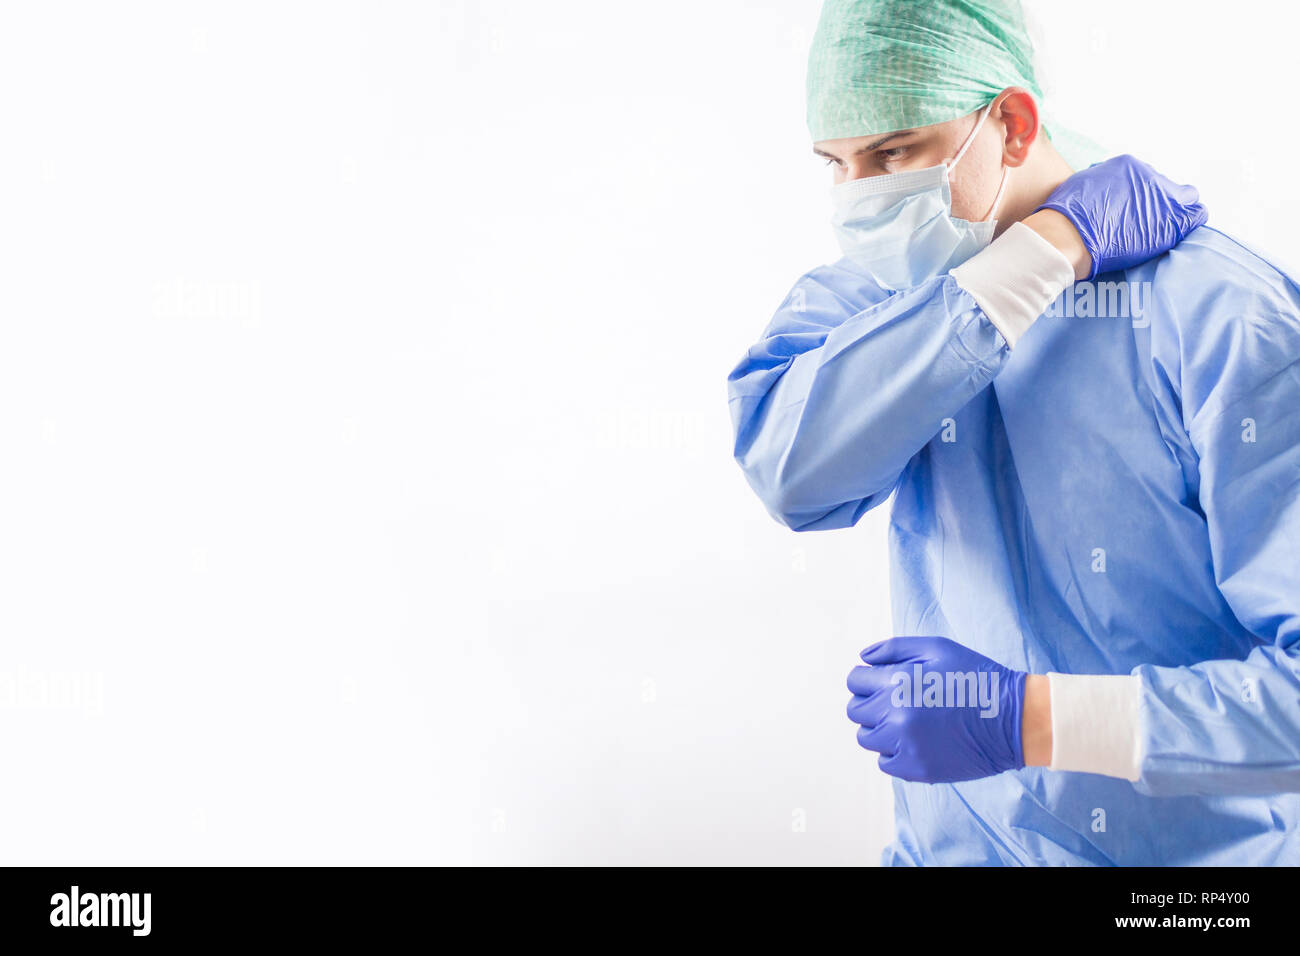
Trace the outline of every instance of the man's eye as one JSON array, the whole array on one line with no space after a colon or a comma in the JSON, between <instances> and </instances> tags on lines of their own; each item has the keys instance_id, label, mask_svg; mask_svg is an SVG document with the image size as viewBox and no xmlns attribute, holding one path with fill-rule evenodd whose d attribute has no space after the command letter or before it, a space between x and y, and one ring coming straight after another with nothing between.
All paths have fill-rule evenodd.
<instances>
[{"instance_id":1,"label":"man's eye","mask_svg":"<svg viewBox=\"0 0 1300 956\"><path fill-rule=\"evenodd\" d=\"M896 147L879 150L879 155L887 161L896 161L903 158L906 155L907 147Z\"/></svg>"},{"instance_id":2,"label":"man's eye","mask_svg":"<svg viewBox=\"0 0 1300 956\"><path fill-rule=\"evenodd\" d=\"M838 165L839 161L832 157L828 157L825 161L825 165L829 166L834 165Z\"/></svg>"}]
</instances>

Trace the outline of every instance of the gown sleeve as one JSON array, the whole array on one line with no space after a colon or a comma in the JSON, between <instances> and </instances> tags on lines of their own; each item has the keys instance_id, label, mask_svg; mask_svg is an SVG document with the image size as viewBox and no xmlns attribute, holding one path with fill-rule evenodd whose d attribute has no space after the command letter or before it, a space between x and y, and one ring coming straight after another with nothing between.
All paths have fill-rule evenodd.
<instances>
[{"instance_id":1,"label":"gown sleeve","mask_svg":"<svg viewBox=\"0 0 1300 956\"><path fill-rule=\"evenodd\" d=\"M1216 583L1237 618L1259 641L1243 660L1212 660L1181 667L1142 665L1131 672L1141 679L1138 726L1141 775L1134 786L1147 795L1234 795L1300 792L1300 292L1281 274L1271 271L1225 285L1201 304L1206 309L1184 361L1182 392L1185 425L1199 460L1199 501L1207 522Z\"/></svg>"},{"instance_id":2,"label":"gown sleeve","mask_svg":"<svg viewBox=\"0 0 1300 956\"><path fill-rule=\"evenodd\" d=\"M798 281L766 330L728 377L728 390L736 459L754 491L774 518L796 531L848 528L890 496L908 462L939 432L946 422L994 379L1019 337L1074 279L1073 267L1059 251L1030 228L1016 222L989 246L951 272L885 295L873 285L874 295L846 293L845 273L829 267L808 274Z\"/></svg>"}]
</instances>

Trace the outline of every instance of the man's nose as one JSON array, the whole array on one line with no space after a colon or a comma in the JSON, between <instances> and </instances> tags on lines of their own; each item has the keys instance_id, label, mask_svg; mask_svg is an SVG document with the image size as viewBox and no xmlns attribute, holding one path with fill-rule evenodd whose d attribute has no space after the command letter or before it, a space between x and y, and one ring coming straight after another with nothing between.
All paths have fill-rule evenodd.
<instances>
[{"instance_id":1,"label":"man's nose","mask_svg":"<svg viewBox=\"0 0 1300 956\"><path fill-rule=\"evenodd\" d=\"M843 182L883 175L884 172L871 166L869 158L851 159L846 163L843 176Z\"/></svg>"},{"instance_id":2,"label":"man's nose","mask_svg":"<svg viewBox=\"0 0 1300 956\"><path fill-rule=\"evenodd\" d=\"M865 178L871 174L865 162L860 160L851 160L845 165L844 176L844 182Z\"/></svg>"}]
</instances>

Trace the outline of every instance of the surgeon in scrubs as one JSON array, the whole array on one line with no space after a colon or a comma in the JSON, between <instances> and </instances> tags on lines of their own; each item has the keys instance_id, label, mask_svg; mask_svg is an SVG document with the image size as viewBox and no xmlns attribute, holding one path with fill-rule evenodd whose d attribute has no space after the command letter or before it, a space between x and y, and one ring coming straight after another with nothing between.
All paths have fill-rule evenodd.
<instances>
[{"instance_id":1,"label":"surgeon in scrubs","mask_svg":"<svg viewBox=\"0 0 1300 956\"><path fill-rule=\"evenodd\" d=\"M868 510L889 502L893 636L867 647L849 675L849 713L858 741L893 779L896 825L884 865L1300 865L1300 288L1276 265L1210 224L1196 194L1127 155L1104 159L1045 114L1019 6L1005 0L831 0L824 7L809 60L808 117L814 149L833 169L832 224L844 257L801 276L727 380L736 460L769 514L797 533L852 527Z\"/></svg>"}]
</instances>

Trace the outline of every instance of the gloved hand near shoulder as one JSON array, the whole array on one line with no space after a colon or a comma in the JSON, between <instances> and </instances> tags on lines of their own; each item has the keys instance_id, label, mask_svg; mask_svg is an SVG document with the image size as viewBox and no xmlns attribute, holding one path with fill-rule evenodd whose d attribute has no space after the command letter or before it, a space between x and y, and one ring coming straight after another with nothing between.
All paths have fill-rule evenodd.
<instances>
[{"instance_id":1,"label":"gloved hand near shoulder","mask_svg":"<svg viewBox=\"0 0 1300 956\"><path fill-rule=\"evenodd\" d=\"M1156 257L1176 246L1189 232L1207 221L1208 215L1195 187L1177 184L1131 155L1120 155L1078 171L1060 184L1025 223L1038 229L1043 209L1059 213L1075 228L1091 262L1075 269L1078 278L1091 279L1102 273L1128 268Z\"/></svg>"}]
</instances>

